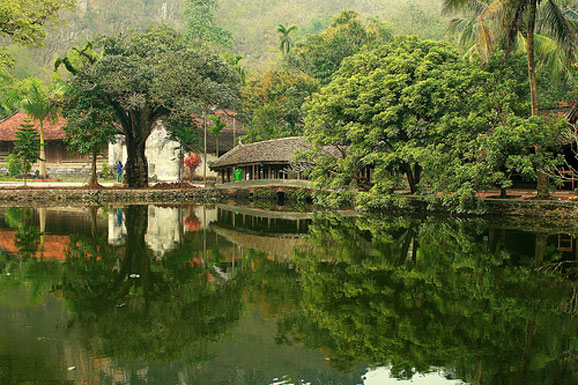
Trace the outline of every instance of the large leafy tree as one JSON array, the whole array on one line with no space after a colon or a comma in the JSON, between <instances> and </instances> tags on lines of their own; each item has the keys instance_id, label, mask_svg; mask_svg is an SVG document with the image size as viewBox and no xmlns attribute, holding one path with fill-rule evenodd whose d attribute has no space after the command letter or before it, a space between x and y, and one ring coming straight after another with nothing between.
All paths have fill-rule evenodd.
<instances>
[{"instance_id":1,"label":"large leafy tree","mask_svg":"<svg viewBox=\"0 0 578 385\"><path fill-rule=\"evenodd\" d=\"M365 46L376 46L390 39L391 35L383 23L374 20L364 23L356 12L351 10L344 10L334 17L330 26L318 35L310 35L304 40L296 43L294 47L286 57L287 64L291 68L308 74L323 84L328 84L332 76L339 68L343 59L359 52Z\"/></svg>"},{"instance_id":2,"label":"large leafy tree","mask_svg":"<svg viewBox=\"0 0 578 385\"><path fill-rule=\"evenodd\" d=\"M6 38L10 41L18 44L30 46L37 46L42 44L46 36L46 32L43 27L50 24L59 24L61 21L61 15L60 11L63 9L73 9L77 0L3 0L0 4L0 37ZM0 46L0 66L5 66L13 64L13 60L8 54L4 48Z\"/></svg>"},{"instance_id":3,"label":"large leafy tree","mask_svg":"<svg viewBox=\"0 0 578 385\"><path fill-rule=\"evenodd\" d=\"M64 128L66 132L66 142L69 149L78 153L91 156L91 176L88 184L91 188L98 186L97 169L97 155L113 140L118 131L113 119L114 110L101 99L98 94L87 93L77 88L71 87L65 91L67 97L60 100L63 107L63 115L66 119L66 124ZM63 64L71 75L77 75L83 67L92 65L101 57L92 48L90 43L82 47L73 47L66 56L58 58L55 62L56 71Z\"/></svg>"},{"instance_id":4,"label":"large leafy tree","mask_svg":"<svg viewBox=\"0 0 578 385\"><path fill-rule=\"evenodd\" d=\"M319 89L319 83L309 75L292 73L286 71L270 70L250 80L243 90L244 111L246 118L250 122L246 139L251 142L275 138L298 135L302 134L305 120L303 112L301 108L306 99Z\"/></svg>"},{"instance_id":5,"label":"large leafy tree","mask_svg":"<svg viewBox=\"0 0 578 385\"><path fill-rule=\"evenodd\" d=\"M76 98L90 99L92 94L101 101L90 108L105 108L114 112L112 116L126 142L128 158L125 167L128 187L148 187L148 166L145 154L145 143L158 119L167 118L167 122L184 120L178 118L205 111L207 107L232 107L238 100L239 77L222 58L198 42L192 42L178 32L166 26L152 26L144 32L130 31L120 35L101 38L94 47L102 49L102 56L93 64L82 68L70 81L67 88L72 104Z\"/></svg>"},{"instance_id":6,"label":"large leafy tree","mask_svg":"<svg viewBox=\"0 0 578 385\"><path fill-rule=\"evenodd\" d=\"M445 203L465 207L474 203L475 193L497 186L508 187L510 171L524 171L525 176L531 176L543 165L553 161L550 152L535 158L529 150L533 146L543 146L554 141L557 125L537 136L535 129L543 124L539 118L527 122L527 83L519 80L524 78L524 68L519 55L506 62L495 54L487 66L481 67L479 62L466 62L456 50L443 43L421 41L414 37L399 37L387 46L362 53L346 60L332 82L307 104L308 114L305 131L314 148L304 156L314 164L311 176L318 186L332 193L319 195L330 204L337 204L344 199L353 199L352 191L365 190L357 194L359 204L369 207L389 205L404 176L411 192L446 192L452 198ZM504 162L494 162L492 157L484 157L483 147L507 139L499 127L510 127L525 138L516 140L516 146L501 148L510 151L503 156L510 158L506 171ZM373 180L368 183L366 169L373 170ZM491 141L482 141L481 135L490 136ZM533 172L528 171L527 167L533 167ZM521 120L512 120L517 115Z\"/></svg>"},{"instance_id":7,"label":"large leafy tree","mask_svg":"<svg viewBox=\"0 0 578 385\"><path fill-rule=\"evenodd\" d=\"M361 176L363 168L373 168L375 182L370 192L378 199L388 198L405 175L412 193L417 192L422 176L422 160L425 154L425 149L437 126L444 116L462 111L464 107L463 95L471 85L471 80L468 76L468 67L457 51L442 43L411 38L396 38L393 43L374 50L364 52L346 60L332 82L311 100L306 106L308 113L305 129L305 133L314 146L309 154L315 161L312 177L322 189L331 188L336 194L326 194L325 198L352 198L339 191L345 188L350 191L364 187L367 181ZM329 145L337 150L325 156L324 148Z\"/></svg>"},{"instance_id":8,"label":"large leafy tree","mask_svg":"<svg viewBox=\"0 0 578 385\"><path fill-rule=\"evenodd\" d=\"M558 66L562 55L562 67L568 68L568 60L574 61L577 33L575 22L575 13L564 11L573 9L567 7L569 2L562 0L516 0L496 1L458 0L444 0L443 7L446 11L464 10L475 16L469 22L461 23L461 29L466 41L469 36L476 36L481 52L487 55L493 48L496 42L501 42L507 53L511 52L519 38L524 41L524 46L527 56L528 76L530 88L531 106L531 115L539 116L539 106L538 83L536 73L536 46L537 36L544 40L547 36L556 48L550 50L547 61L554 67ZM538 196L546 198L549 196L546 173L541 171L538 176ZM542 42L538 47L549 46ZM536 151L541 151L541 147L536 147Z\"/></svg>"}]
</instances>

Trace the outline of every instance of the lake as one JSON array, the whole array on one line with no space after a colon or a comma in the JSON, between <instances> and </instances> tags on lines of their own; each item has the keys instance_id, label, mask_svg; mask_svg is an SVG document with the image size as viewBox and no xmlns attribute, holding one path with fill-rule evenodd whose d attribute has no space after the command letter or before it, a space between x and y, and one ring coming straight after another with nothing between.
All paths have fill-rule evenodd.
<instances>
[{"instance_id":1,"label":"lake","mask_svg":"<svg viewBox=\"0 0 578 385\"><path fill-rule=\"evenodd\" d=\"M74 208L0 208L0 338L0 384L151 384L155 385L194 384L309 384L313 385L444 384L578 384L578 253L575 230L529 222L388 215L355 216L350 213L314 213L222 204L214 206L142 206Z\"/></svg>"}]
</instances>

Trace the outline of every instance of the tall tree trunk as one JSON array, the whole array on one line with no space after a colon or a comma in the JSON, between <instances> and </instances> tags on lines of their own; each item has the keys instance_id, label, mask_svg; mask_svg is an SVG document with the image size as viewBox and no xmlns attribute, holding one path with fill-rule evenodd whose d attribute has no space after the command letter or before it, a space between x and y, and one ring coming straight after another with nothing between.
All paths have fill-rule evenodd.
<instances>
[{"instance_id":1,"label":"tall tree trunk","mask_svg":"<svg viewBox=\"0 0 578 385\"><path fill-rule=\"evenodd\" d=\"M127 161L125 166L126 176L126 181L129 188L139 188L148 187L148 164L145 153L145 140L141 139L135 139L127 135L126 137L127 157Z\"/></svg>"},{"instance_id":2,"label":"tall tree trunk","mask_svg":"<svg viewBox=\"0 0 578 385\"><path fill-rule=\"evenodd\" d=\"M530 0L529 2L528 17L527 40L526 38L527 46L528 74L530 83L531 105L532 116L539 116L538 91L535 70L534 42L537 0Z\"/></svg>"},{"instance_id":3,"label":"tall tree trunk","mask_svg":"<svg viewBox=\"0 0 578 385\"><path fill-rule=\"evenodd\" d=\"M538 90L535 69L534 41L536 16L537 0L530 0L529 3L528 13L527 46L528 72L530 85L531 105L531 110L532 116L539 116L539 105ZM548 184L546 174L542 171L539 170L537 177L537 198L549 198ZM537 146L535 150L537 154L542 150Z\"/></svg>"},{"instance_id":4,"label":"tall tree trunk","mask_svg":"<svg viewBox=\"0 0 578 385\"><path fill-rule=\"evenodd\" d=\"M44 179L47 177L46 166L45 146L43 130L43 120L39 118L39 123L40 131L39 129L40 139L40 148L39 173L40 178Z\"/></svg>"},{"instance_id":5,"label":"tall tree trunk","mask_svg":"<svg viewBox=\"0 0 578 385\"><path fill-rule=\"evenodd\" d=\"M404 166L405 171L410 189L411 194L415 194L417 191L417 187L420 181L421 177L421 167L416 163L413 169L410 163L405 163Z\"/></svg>"},{"instance_id":6,"label":"tall tree trunk","mask_svg":"<svg viewBox=\"0 0 578 385\"><path fill-rule=\"evenodd\" d=\"M90 187L94 187L98 185L97 170L97 154L96 150L93 150L92 154L91 167L91 176L89 181L89 185Z\"/></svg>"}]
</instances>

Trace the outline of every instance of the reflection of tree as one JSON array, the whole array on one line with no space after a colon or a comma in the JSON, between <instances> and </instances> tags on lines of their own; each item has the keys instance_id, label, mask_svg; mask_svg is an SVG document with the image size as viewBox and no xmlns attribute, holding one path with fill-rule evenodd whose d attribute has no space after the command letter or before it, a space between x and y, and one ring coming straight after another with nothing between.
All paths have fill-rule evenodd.
<instances>
[{"instance_id":1,"label":"reflection of tree","mask_svg":"<svg viewBox=\"0 0 578 385\"><path fill-rule=\"evenodd\" d=\"M154 262L144 240L147 227L147 206L129 206L125 211L127 235L126 250L116 250L107 245L105 239L87 240L71 242L70 255L63 280L64 296L88 332L102 338L106 354L116 359L131 362L145 360L150 363L180 359L185 357L187 361L206 359L210 352L210 344L221 337L240 316L241 306L240 289L233 284L216 284L202 271L203 267L192 267L187 261L200 250L183 247L166 255L162 262Z\"/></svg>"},{"instance_id":2,"label":"reflection of tree","mask_svg":"<svg viewBox=\"0 0 578 385\"><path fill-rule=\"evenodd\" d=\"M560 280L526 266L512 264L506 252L490 253L482 241L486 228L481 222L444 222L424 221L412 223L396 220L373 218L346 220L330 217L316 220L310 229L317 243L325 246L332 259L302 253L296 257L304 290L300 315L287 319L280 324L280 334L315 348L326 348L337 366L346 367L358 362L391 363L395 374L401 377L411 377L413 368L424 372L434 365L456 369L460 377L479 384L564 383L572 374L565 360L565 352L569 347L578 348L569 317L558 314L557 309L561 297L566 288Z\"/></svg>"}]
</instances>

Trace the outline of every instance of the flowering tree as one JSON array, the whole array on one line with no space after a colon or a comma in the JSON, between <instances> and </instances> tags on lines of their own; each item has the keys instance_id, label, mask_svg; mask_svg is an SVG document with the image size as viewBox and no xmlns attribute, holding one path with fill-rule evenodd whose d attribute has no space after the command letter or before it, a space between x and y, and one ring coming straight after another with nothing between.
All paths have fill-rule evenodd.
<instances>
[{"instance_id":1,"label":"flowering tree","mask_svg":"<svg viewBox=\"0 0 578 385\"><path fill-rule=\"evenodd\" d=\"M191 175L191 179L195 172L197 168L197 167L201 164L202 160L201 156L195 153L192 153L184 159L184 164L190 169Z\"/></svg>"}]
</instances>

